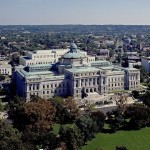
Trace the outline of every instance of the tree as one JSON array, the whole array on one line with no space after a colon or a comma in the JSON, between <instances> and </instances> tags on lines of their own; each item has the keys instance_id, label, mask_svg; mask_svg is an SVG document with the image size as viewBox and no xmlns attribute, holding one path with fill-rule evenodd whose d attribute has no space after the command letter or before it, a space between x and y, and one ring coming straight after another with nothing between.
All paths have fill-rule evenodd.
<instances>
[{"instance_id":1,"label":"tree","mask_svg":"<svg viewBox=\"0 0 150 150\"><path fill-rule=\"evenodd\" d=\"M128 149L124 146L116 146L116 150L126 150Z\"/></svg>"},{"instance_id":2,"label":"tree","mask_svg":"<svg viewBox=\"0 0 150 150\"><path fill-rule=\"evenodd\" d=\"M50 101L55 109L56 110L55 117L55 122L63 124L61 123L64 123L64 103L63 99L59 97L54 97L56 98L51 98Z\"/></svg>"},{"instance_id":3,"label":"tree","mask_svg":"<svg viewBox=\"0 0 150 150\"><path fill-rule=\"evenodd\" d=\"M13 98L8 104L8 112L9 118L13 120L13 123L14 127L20 130L24 130L22 129L24 126L24 124L21 112L22 111L23 103L24 105L25 101L23 101L23 99L19 97L13 97Z\"/></svg>"},{"instance_id":4,"label":"tree","mask_svg":"<svg viewBox=\"0 0 150 150\"><path fill-rule=\"evenodd\" d=\"M46 130L50 131L52 129L52 125L53 125L55 113L55 109L52 105L50 101L42 100L40 100L36 102L28 102L26 103L20 102L17 104L11 105L9 112L9 115L10 117L13 121L14 126L18 128L18 129L22 131L27 130L41 131Z\"/></svg>"},{"instance_id":5,"label":"tree","mask_svg":"<svg viewBox=\"0 0 150 150\"><path fill-rule=\"evenodd\" d=\"M132 129L139 129L148 125L150 125L150 109L144 105L142 104L133 104L135 105L128 106L124 114L125 118L129 120L128 127Z\"/></svg>"},{"instance_id":6,"label":"tree","mask_svg":"<svg viewBox=\"0 0 150 150\"><path fill-rule=\"evenodd\" d=\"M64 106L66 109L68 113L68 117L65 119L71 120L69 121L73 121L76 120L79 115L79 111L76 101L71 97L67 97L69 98L65 99Z\"/></svg>"},{"instance_id":7,"label":"tree","mask_svg":"<svg viewBox=\"0 0 150 150\"><path fill-rule=\"evenodd\" d=\"M7 124L5 122L0 120L0 149L3 150L23 150L24 148L23 144L21 140L21 136L22 136L21 134L18 130Z\"/></svg>"},{"instance_id":8,"label":"tree","mask_svg":"<svg viewBox=\"0 0 150 150\"><path fill-rule=\"evenodd\" d=\"M70 150L75 150L80 149L83 144L83 138L78 127L75 126L71 127L65 126L61 126L59 131L60 139L61 140L65 143L66 143L67 149Z\"/></svg>"},{"instance_id":9,"label":"tree","mask_svg":"<svg viewBox=\"0 0 150 150\"><path fill-rule=\"evenodd\" d=\"M91 116L90 117L96 122L97 126L97 131L102 131L103 127L104 127L105 117L104 113L100 112L101 111L97 111L95 112L91 112Z\"/></svg>"},{"instance_id":10,"label":"tree","mask_svg":"<svg viewBox=\"0 0 150 150\"><path fill-rule=\"evenodd\" d=\"M150 107L150 91L146 91L144 95L143 96L143 103L149 107Z\"/></svg>"},{"instance_id":11,"label":"tree","mask_svg":"<svg viewBox=\"0 0 150 150\"><path fill-rule=\"evenodd\" d=\"M1 81L5 80L5 76L4 75L0 75L0 81Z\"/></svg>"},{"instance_id":12,"label":"tree","mask_svg":"<svg viewBox=\"0 0 150 150\"><path fill-rule=\"evenodd\" d=\"M56 110L55 121L58 123L64 124L67 123L71 123L75 121L79 114L79 110L75 101L72 97L68 97L67 99L63 99L59 97L54 97L56 98L51 98L50 100L53 106L53 108L54 106Z\"/></svg>"},{"instance_id":13,"label":"tree","mask_svg":"<svg viewBox=\"0 0 150 150\"><path fill-rule=\"evenodd\" d=\"M119 96L118 94L119 98L120 99L116 100L116 105L117 103L118 108L121 112L123 114L126 109L127 101L127 97L128 97L125 93L121 93L121 95L119 92Z\"/></svg>"},{"instance_id":14,"label":"tree","mask_svg":"<svg viewBox=\"0 0 150 150\"><path fill-rule=\"evenodd\" d=\"M93 137L94 139L94 134L96 131L96 122L93 121L95 120L93 120L88 116L90 115L84 115L86 116L81 116L78 120L77 118L76 125L80 130L82 135L83 135L84 143L87 142L87 141L92 139Z\"/></svg>"},{"instance_id":15,"label":"tree","mask_svg":"<svg viewBox=\"0 0 150 150\"><path fill-rule=\"evenodd\" d=\"M54 149L56 148L58 143L58 139L54 133L53 132L45 131L45 130L42 132L34 132L29 130L29 131L24 132L23 137L24 138L22 138L25 143L31 143L35 146L40 148L38 149L43 148L48 149L52 150L50 149Z\"/></svg>"},{"instance_id":16,"label":"tree","mask_svg":"<svg viewBox=\"0 0 150 150\"><path fill-rule=\"evenodd\" d=\"M134 90L133 92L132 90L132 94L134 98L138 98L139 96L139 91Z\"/></svg>"},{"instance_id":17,"label":"tree","mask_svg":"<svg viewBox=\"0 0 150 150\"><path fill-rule=\"evenodd\" d=\"M136 68L140 70L140 82L147 82L148 80L148 75L146 71L142 66L136 65L133 67Z\"/></svg>"},{"instance_id":18,"label":"tree","mask_svg":"<svg viewBox=\"0 0 150 150\"><path fill-rule=\"evenodd\" d=\"M109 112L107 112L107 121L113 133L114 132L115 132L120 129L125 125L125 119L121 110L120 109L116 109L114 110L113 110Z\"/></svg>"}]
</instances>

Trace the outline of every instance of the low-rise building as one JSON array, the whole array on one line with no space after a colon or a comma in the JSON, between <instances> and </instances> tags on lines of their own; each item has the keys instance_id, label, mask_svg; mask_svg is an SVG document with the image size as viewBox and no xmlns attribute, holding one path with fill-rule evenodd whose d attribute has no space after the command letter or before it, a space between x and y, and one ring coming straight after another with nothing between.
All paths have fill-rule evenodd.
<instances>
[{"instance_id":1,"label":"low-rise building","mask_svg":"<svg viewBox=\"0 0 150 150\"><path fill-rule=\"evenodd\" d=\"M142 59L141 64L143 68L148 72L146 73L150 73L150 57L142 57Z\"/></svg>"},{"instance_id":2,"label":"low-rise building","mask_svg":"<svg viewBox=\"0 0 150 150\"><path fill-rule=\"evenodd\" d=\"M29 65L42 64L49 64L58 62L58 59L67 52L70 50L68 49L55 49L53 50L39 50L32 52L30 52L30 51L26 53L26 56L21 56L19 60L19 64L25 66Z\"/></svg>"},{"instance_id":3,"label":"low-rise building","mask_svg":"<svg viewBox=\"0 0 150 150\"><path fill-rule=\"evenodd\" d=\"M12 68L10 64L7 63L9 62L4 61L0 61L0 74L5 75L11 75L12 73Z\"/></svg>"}]
</instances>

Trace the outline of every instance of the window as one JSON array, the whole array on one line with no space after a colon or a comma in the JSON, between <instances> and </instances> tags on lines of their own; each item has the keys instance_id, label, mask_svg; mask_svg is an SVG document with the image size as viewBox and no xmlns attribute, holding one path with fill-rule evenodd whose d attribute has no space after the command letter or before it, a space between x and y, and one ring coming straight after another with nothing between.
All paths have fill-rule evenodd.
<instances>
[{"instance_id":1,"label":"window","mask_svg":"<svg viewBox=\"0 0 150 150\"><path fill-rule=\"evenodd\" d=\"M43 85L43 90L45 87L45 85Z\"/></svg>"},{"instance_id":2,"label":"window","mask_svg":"<svg viewBox=\"0 0 150 150\"><path fill-rule=\"evenodd\" d=\"M45 94L45 91L43 91L43 94Z\"/></svg>"}]
</instances>

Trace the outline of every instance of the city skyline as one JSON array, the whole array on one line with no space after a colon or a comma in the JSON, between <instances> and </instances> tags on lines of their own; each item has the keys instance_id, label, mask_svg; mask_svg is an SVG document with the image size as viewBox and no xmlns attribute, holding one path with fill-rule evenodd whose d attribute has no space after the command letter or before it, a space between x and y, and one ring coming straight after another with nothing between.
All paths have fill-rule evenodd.
<instances>
[{"instance_id":1,"label":"city skyline","mask_svg":"<svg viewBox=\"0 0 150 150\"><path fill-rule=\"evenodd\" d=\"M39 0L0 0L1 5L0 6L0 25L41 25L64 24L114 24L137 25L150 25L150 21L149 17L150 11L149 7L150 1L146 0L125 0L127 1L120 0L116 0L112 2L111 0L77 0L73 1L69 0L43 0L45 1Z\"/></svg>"}]
</instances>

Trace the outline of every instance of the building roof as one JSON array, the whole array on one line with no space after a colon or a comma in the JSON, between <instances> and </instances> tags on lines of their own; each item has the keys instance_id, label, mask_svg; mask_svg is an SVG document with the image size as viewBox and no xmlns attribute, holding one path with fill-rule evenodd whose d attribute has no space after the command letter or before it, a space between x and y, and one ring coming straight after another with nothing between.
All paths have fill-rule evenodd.
<instances>
[{"instance_id":1,"label":"building roof","mask_svg":"<svg viewBox=\"0 0 150 150\"><path fill-rule=\"evenodd\" d=\"M30 60L32 59L27 56L23 56L22 58L24 58L26 60Z\"/></svg>"},{"instance_id":2,"label":"building roof","mask_svg":"<svg viewBox=\"0 0 150 150\"><path fill-rule=\"evenodd\" d=\"M72 73L80 73L85 72L83 73L90 72L95 72L100 70L100 69L93 67L76 67L69 69L64 69Z\"/></svg>"},{"instance_id":3,"label":"building roof","mask_svg":"<svg viewBox=\"0 0 150 150\"><path fill-rule=\"evenodd\" d=\"M64 75L54 75L54 72L49 71L35 72L28 72L23 69L22 69L18 71L21 76L27 79L37 79L35 78L44 79L64 79L65 78Z\"/></svg>"},{"instance_id":4,"label":"building roof","mask_svg":"<svg viewBox=\"0 0 150 150\"><path fill-rule=\"evenodd\" d=\"M77 45L74 43L72 43L70 47L70 51L63 55L63 58L68 59L74 59L85 58L85 55L83 53L82 54L78 48L77 50Z\"/></svg>"},{"instance_id":5,"label":"building roof","mask_svg":"<svg viewBox=\"0 0 150 150\"><path fill-rule=\"evenodd\" d=\"M102 67L111 66L111 63L108 61L102 60L98 60L100 61L93 61L91 62L91 66L97 66Z\"/></svg>"}]
</instances>

